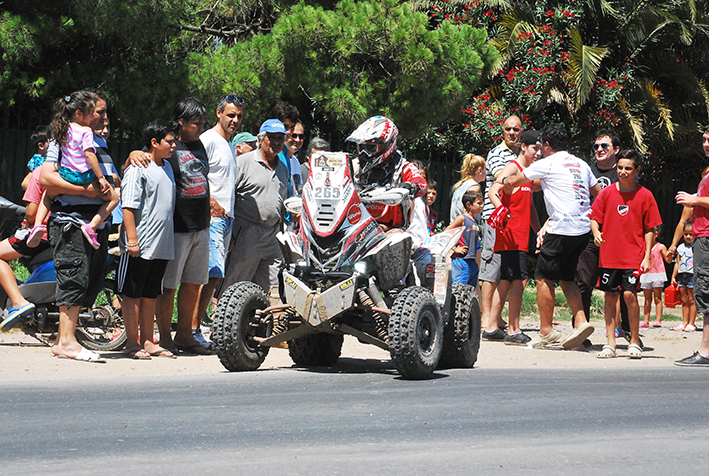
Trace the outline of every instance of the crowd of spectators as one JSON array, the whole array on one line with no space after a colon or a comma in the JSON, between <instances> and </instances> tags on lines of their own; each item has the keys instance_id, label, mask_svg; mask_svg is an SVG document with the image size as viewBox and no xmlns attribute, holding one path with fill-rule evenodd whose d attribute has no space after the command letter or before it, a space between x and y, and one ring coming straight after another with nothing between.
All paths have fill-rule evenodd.
<instances>
[{"instance_id":1,"label":"crowd of spectators","mask_svg":"<svg viewBox=\"0 0 709 476\"><path fill-rule=\"evenodd\" d=\"M109 228L120 226L118 286L128 338L125 354L134 359L173 358L179 353L210 355L215 346L202 331L207 310L232 283L251 280L269 293L278 288L278 272L284 266L276 234L297 228L297 217L284 212L284 199L302 194L314 153L329 150L329 143L315 136L307 146L303 164L297 159L307 137L297 107L281 101L274 106L256 134L240 130L247 105L241 97L232 94L221 96L212 115L201 101L191 96L176 104L170 121L153 121L144 128L142 149L131 152L120 175L105 145L110 131L106 98L100 91L86 89L57 100L52 126L37 129L32 139L36 152L29 162L30 173L25 179L28 225L0 244L0 281L13 305L0 327L8 331L36 308L20 292L8 261L52 249L57 275L56 303L60 309L59 328L52 351L56 356L90 362L105 362L99 354L82 347L74 337L80 308L92 306L104 276ZM696 195L679 191L676 201L687 209L668 249L657 242L661 218L652 193L639 184L640 156L632 149L621 150L619 137L612 131L599 131L592 147L595 159L592 164L568 152L569 135L562 124L548 124L539 131L525 130L519 117L510 115L503 123L502 140L484 157L470 153L463 158L460 179L452 189L450 228L465 227L458 244L452 250L453 281L472 285L480 294L484 340L541 348L559 342L563 348L589 347L594 327L589 323L592 291L598 286L605 294L606 341L598 358L616 358L616 336L628 338L628 357L641 359L643 350L637 293L641 283L648 302L660 305L655 324L661 324L661 301L657 299L665 284L664 262L679 257L670 281L681 288L684 320L678 331L693 331L695 313L709 314L709 282L704 271L709 260L709 185L703 177ZM422 163L408 162L396 146L398 131L390 120L379 115L364 122L347 140L355 143L359 157L353 161L355 179L365 185L382 182L410 189L411 203L396 209L370 209L383 229L408 228L416 247L436 232L438 215L432 206L439 191ZM541 323L537 342L523 332L519 321L523 290L533 277ZM560 286L572 311L573 330L564 339L553 323L556 283ZM675 363L682 366L709 366L709 330L696 354ZM542 191L548 220L541 224L532 196ZM528 269L528 255L537 255L535 273ZM709 127L703 137L705 154L709 157ZM509 305L508 323L501 317L506 301ZM367 134L380 139L375 152ZM178 307L175 333L172 324L175 303ZM160 337L154 341L154 320ZM646 306L645 328L651 314Z\"/></svg>"}]
</instances>

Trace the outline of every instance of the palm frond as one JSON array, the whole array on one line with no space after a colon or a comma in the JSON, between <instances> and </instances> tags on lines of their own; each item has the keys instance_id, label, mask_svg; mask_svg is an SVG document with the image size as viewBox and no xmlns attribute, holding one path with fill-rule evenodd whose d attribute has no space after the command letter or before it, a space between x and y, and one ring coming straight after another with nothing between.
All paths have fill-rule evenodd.
<instances>
[{"instance_id":1,"label":"palm frond","mask_svg":"<svg viewBox=\"0 0 709 476\"><path fill-rule=\"evenodd\" d=\"M632 114L625 98L621 97L618 103L619 108L623 112L632 132L634 145L637 151L643 154L647 152L647 147L644 143L644 135L645 133L642 118L641 118Z\"/></svg>"},{"instance_id":2,"label":"palm frond","mask_svg":"<svg viewBox=\"0 0 709 476\"><path fill-rule=\"evenodd\" d=\"M583 105L588 99L590 95L598 69L604 56L608 53L608 48L584 45L579 30L575 28L567 30L570 39L569 58L568 63L572 81L575 87L576 103L577 107Z\"/></svg>"},{"instance_id":3,"label":"palm frond","mask_svg":"<svg viewBox=\"0 0 709 476\"><path fill-rule=\"evenodd\" d=\"M703 97L707 113L708 117L709 115L709 91L707 88L705 81L700 79L698 82L698 86Z\"/></svg>"}]
</instances>

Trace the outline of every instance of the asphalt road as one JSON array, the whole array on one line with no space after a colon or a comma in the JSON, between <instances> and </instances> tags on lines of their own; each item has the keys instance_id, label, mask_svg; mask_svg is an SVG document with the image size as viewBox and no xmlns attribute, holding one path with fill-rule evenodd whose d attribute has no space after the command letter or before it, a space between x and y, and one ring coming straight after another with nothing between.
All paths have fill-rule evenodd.
<instances>
[{"instance_id":1,"label":"asphalt road","mask_svg":"<svg viewBox=\"0 0 709 476\"><path fill-rule=\"evenodd\" d=\"M704 399L709 393L709 373L704 369L480 370L439 371L432 380L417 382L400 380L392 369L385 365L364 371L268 371L232 374L60 382L0 384L0 447L3 451L0 474L137 474L173 475L234 474L342 475L423 474L664 474L705 474L709 465L705 443L709 435L709 416Z\"/></svg>"}]
</instances>

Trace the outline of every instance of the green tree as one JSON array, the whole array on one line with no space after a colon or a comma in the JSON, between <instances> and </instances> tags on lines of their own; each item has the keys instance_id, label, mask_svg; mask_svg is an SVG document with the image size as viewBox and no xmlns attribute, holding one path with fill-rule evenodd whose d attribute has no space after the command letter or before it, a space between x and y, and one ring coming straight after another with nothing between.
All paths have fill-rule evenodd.
<instances>
[{"instance_id":1,"label":"green tree","mask_svg":"<svg viewBox=\"0 0 709 476\"><path fill-rule=\"evenodd\" d=\"M395 121L404 135L417 135L430 124L441 124L460 114L469 94L491 70L497 56L483 30L443 21L437 29L429 29L426 15L411 10L408 4L392 0L379 2L344 0L333 11L301 2L280 17L269 35L259 35L245 41L200 54L194 53L189 57L191 82L203 97L212 98L222 93L237 92L249 101L248 114L252 126L264 119L270 105L281 98L299 106L302 114L310 116L316 131L338 131L346 134L368 115L385 114Z\"/></svg>"},{"instance_id":2,"label":"green tree","mask_svg":"<svg viewBox=\"0 0 709 476\"><path fill-rule=\"evenodd\" d=\"M610 127L619 131L625 142L645 154L653 174L667 174L666 163L696 157L696 144L690 137L708 117L709 97L704 79L708 61L709 5L705 0L546 0L534 1L476 0L414 1L417 8L428 13L432 28L445 19L459 23L486 26L501 56L497 71L481 89L475 91L466 110L462 125L447 127L456 134L444 133L447 146L466 150L487 150L499 137L499 124L507 114L515 112L522 115L526 122L539 127L552 121L564 122L574 133L578 147L585 148L598 128Z\"/></svg>"}]
</instances>

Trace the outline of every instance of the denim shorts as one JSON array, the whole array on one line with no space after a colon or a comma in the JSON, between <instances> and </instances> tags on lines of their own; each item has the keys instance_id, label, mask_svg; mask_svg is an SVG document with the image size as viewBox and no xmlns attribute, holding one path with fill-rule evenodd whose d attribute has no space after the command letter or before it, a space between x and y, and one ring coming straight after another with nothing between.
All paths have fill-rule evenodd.
<instances>
[{"instance_id":1,"label":"denim shorts","mask_svg":"<svg viewBox=\"0 0 709 476\"><path fill-rule=\"evenodd\" d=\"M233 223L233 219L225 217L211 217L210 226L209 273L209 277L225 278L225 269L226 257L229 250Z\"/></svg>"},{"instance_id":2,"label":"denim shorts","mask_svg":"<svg viewBox=\"0 0 709 476\"><path fill-rule=\"evenodd\" d=\"M477 286L478 276L479 270L477 262L473 259L455 258L451 260L452 274L452 282L466 284L473 286Z\"/></svg>"},{"instance_id":3,"label":"denim shorts","mask_svg":"<svg viewBox=\"0 0 709 476\"><path fill-rule=\"evenodd\" d=\"M676 277L676 281L679 287L693 288L694 280L694 273L678 273Z\"/></svg>"}]
</instances>

